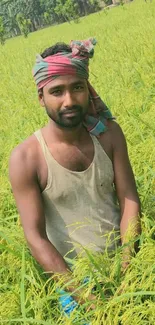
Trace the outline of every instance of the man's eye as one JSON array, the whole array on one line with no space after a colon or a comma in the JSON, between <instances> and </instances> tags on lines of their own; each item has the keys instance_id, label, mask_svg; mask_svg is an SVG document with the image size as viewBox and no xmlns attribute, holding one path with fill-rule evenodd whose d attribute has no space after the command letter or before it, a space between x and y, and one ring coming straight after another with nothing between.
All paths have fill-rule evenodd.
<instances>
[{"instance_id":1,"label":"man's eye","mask_svg":"<svg viewBox=\"0 0 155 325\"><path fill-rule=\"evenodd\" d=\"M81 85L78 85L73 88L78 91L79 89L79 91L84 89L85 88Z\"/></svg>"},{"instance_id":2,"label":"man's eye","mask_svg":"<svg viewBox=\"0 0 155 325\"><path fill-rule=\"evenodd\" d=\"M62 91L59 89L55 90L51 93L53 94L51 95L58 96L62 94Z\"/></svg>"}]
</instances>

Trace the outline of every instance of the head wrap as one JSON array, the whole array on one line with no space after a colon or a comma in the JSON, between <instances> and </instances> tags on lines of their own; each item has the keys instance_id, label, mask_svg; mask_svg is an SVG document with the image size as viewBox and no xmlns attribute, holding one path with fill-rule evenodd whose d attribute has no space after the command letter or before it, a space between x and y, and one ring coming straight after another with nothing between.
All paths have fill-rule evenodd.
<instances>
[{"instance_id":1,"label":"head wrap","mask_svg":"<svg viewBox=\"0 0 155 325\"><path fill-rule=\"evenodd\" d=\"M94 47L97 43L95 38L89 38L88 40L78 41L71 41L70 46L72 52L60 52L56 54L47 57L43 59L40 55L36 55L36 63L33 69L33 74L38 90L43 88L49 82L54 78L64 75L70 75L77 76L87 79L91 102L88 110L88 114L85 119L84 124L88 131L94 135L98 136L107 129L104 123L105 119L114 119L110 111L99 96L91 85L88 80L89 76L89 59L93 57L94 53Z\"/></svg>"}]
</instances>

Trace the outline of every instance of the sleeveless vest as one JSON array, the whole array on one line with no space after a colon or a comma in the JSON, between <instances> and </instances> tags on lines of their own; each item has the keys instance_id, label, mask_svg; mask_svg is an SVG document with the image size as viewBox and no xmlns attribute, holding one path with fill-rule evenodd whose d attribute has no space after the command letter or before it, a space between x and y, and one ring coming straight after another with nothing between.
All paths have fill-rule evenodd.
<instances>
[{"instance_id":1,"label":"sleeveless vest","mask_svg":"<svg viewBox=\"0 0 155 325\"><path fill-rule=\"evenodd\" d=\"M111 161L100 144L95 136L91 135L93 141L95 152L93 160L90 166L85 170L80 172L72 171L62 166L54 159L47 146L40 129L34 133L41 146L43 154L47 164L48 172L47 186L42 193L45 217L46 219L46 231L49 239L63 257L65 256L71 258L75 257L84 247L91 250L102 252L106 247L110 231L117 230L119 236L120 220L120 210L117 203L115 192L113 185L114 175L113 166ZM109 249L114 250L116 243L114 234L112 234Z\"/></svg>"}]
</instances>

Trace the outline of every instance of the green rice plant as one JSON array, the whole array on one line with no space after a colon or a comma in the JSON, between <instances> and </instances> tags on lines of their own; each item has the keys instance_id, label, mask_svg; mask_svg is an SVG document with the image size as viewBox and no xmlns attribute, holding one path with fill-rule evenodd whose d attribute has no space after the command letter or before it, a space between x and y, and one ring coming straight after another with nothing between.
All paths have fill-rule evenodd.
<instances>
[{"instance_id":1,"label":"green rice plant","mask_svg":"<svg viewBox=\"0 0 155 325\"><path fill-rule=\"evenodd\" d=\"M83 319L89 321L93 324L101 324L105 322L109 324L127 323L130 318L133 324L144 324L139 321L145 319L147 324L151 324L151 320L155 315L153 305L155 302L155 254L154 246L155 242L152 236L155 229L148 228L148 232L146 231L145 238L142 238L139 252L132 259L129 267L125 274L120 274L121 248L119 248L113 256L107 251L103 254L96 254L87 250L87 255L82 255L74 262L73 269L73 276L77 283L81 283L81 287L85 287L85 295L86 303L73 313L70 320L66 319L60 312L57 302L58 295L55 290L56 285L51 279L47 279L28 252L22 239L22 234L20 226L16 226L11 236L3 229L5 235L1 232L3 239L0 247L2 251L1 258L1 265L3 265L1 272L2 285L1 288L1 314L0 319L2 323L8 322L18 324L18 319L23 324L47 324L51 322L58 324L71 324L76 319L78 324L82 324ZM95 304L95 311L89 310L86 315L85 310L88 309L91 303L87 298L95 285L96 286L95 293L96 297ZM66 289L61 277L57 285ZM90 278L88 282L83 285L83 281L85 277ZM18 234L15 238L15 229L18 229ZM11 299L10 305L6 298Z\"/></svg>"}]
</instances>

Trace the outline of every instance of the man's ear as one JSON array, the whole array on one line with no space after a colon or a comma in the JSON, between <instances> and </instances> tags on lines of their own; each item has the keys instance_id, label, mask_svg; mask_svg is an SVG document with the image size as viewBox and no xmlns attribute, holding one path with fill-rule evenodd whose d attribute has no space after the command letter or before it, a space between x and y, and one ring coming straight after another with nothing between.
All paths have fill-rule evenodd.
<instances>
[{"instance_id":1,"label":"man's ear","mask_svg":"<svg viewBox=\"0 0 155 325\"><path fill-rule=\"evenodd\" d=\"M43 93L43 89L42 89L38 91L38 98L41 106L44 107L45 107L44 98Z\"/></svg>"}]
</instances>

